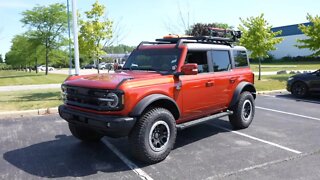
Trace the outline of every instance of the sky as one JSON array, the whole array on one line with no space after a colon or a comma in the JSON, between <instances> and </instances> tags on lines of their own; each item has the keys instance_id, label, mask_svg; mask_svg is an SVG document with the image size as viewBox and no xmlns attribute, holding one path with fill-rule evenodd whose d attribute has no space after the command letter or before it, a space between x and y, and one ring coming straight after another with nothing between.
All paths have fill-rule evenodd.
<instances>
[{"instance_id":1,"label":"sky","mask_svg":"<svg viewBox=\"0 0 320 180\"><path fill-rule=\"evenodd\" d=\"M272 27L276 27L307 22L306 17L307 13L314 15L320 15L320 1L314 0L244 0L241 1L237 0L220 1L214 0L159 0L155 1L149 0L99 0L100 3L106 6L107 10L107 17L116 23L121 31L117 33L119 41L115 41L115 45L120 44L124 44L133 46L137 45L142 41L152 41L170 33L176 33L181 34L183 29L181 18L182 16L191 25L195 23L211 23L213 22L226 23L236 28L241 24L240 18L245 18L253 16L257 16L264 13L266 19ZM0 0L0 53L4 57L5 53L9 51L11 46L11 41L14 36L23 33L29 29L20 22L23 11L32 9L35 5L46 5L54 3L65 3L66 5L67 0ZM95 0L77 0L77 9L82 13L90 9Z\"/></svg>"}]
</instances>

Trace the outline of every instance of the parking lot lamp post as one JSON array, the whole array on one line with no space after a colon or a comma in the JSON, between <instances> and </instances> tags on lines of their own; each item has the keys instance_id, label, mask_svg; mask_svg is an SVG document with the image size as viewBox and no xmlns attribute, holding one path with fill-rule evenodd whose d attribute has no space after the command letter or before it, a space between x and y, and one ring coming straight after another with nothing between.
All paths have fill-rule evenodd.
<instances>
[{"instance_id":1,"label":"parking lot lamp post","mask_svg":"<svg viewBox=\"0 0 320 180\"><path fill-rule=\"evenodd\" d=\"M68 33L69 49L69 75L72 75L72 62L71 47L71 37L70 22L70 15L69 4L69 0L67 0L67 9L68 25Z\"/></svg>"},{"instance_id":2,"label":"parking lot lamp post","mask_svg":"<svg viewBox=\"0 0 320 180\"><path fill-rule=\"evenodd\" d=\"M77 7L76 0L72 0L72 9L73 17L72 15L73 19L73 27L74 43L74 51L75 67L75 75L79 75L80 74L79 70L80 72L79 61L79 53L78 36L78 31L77 14Z\"/></svg>"}]
</instances>

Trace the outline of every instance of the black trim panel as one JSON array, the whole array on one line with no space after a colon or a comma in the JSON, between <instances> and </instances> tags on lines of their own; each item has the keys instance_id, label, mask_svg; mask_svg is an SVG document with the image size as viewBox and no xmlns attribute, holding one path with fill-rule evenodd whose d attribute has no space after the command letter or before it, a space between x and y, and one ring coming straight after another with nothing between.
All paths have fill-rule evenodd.
<instances>
[{"instance_id":1,"label":"black trim panel","mask_svg":"<svg viewBox=\"0 0 320 180\"><path fill-rule=\"evenodd\" d=\"M96 131L100 132L105 135L113 137L121 137L126 136L130 133L132 128L134 127L136 120L136 118L130 117L116 116L106 115L95 114L81 111L73 109L64 105L60 105L59 108L59 115L68 122L74 124L96 130Z\"/></svg>"}]
</instances>

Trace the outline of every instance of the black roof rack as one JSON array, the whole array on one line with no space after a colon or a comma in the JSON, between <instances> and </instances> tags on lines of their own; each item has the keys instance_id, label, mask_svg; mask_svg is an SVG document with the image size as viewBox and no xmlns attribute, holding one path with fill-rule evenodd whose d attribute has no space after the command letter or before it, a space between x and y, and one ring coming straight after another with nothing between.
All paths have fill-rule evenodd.
<instances>
[{"instance_id":1,"label":"black roof rack","mask_svg":"<svg viewBox=\"0 0 320 180\"><path fill-rule=\"evenodd\" d=\"M144 41L139 44L137 48L138 50L141 45L148 44L176 44L176 47L179 47L181 44L186 43L195 43L212 44L216 44L232 46L232 43L237 41L238 38L241 38L241 32L239 31L215 28L210 28L211 32L210 34L215 36L185 36L179 37L179 36L172 38L168 38L156 39L156 42L148 42Z\"/></svg>"},{"instance_id":2,"label":"black roof rack","mask_svg":"<svg viewBox=\"0 0 320 180\"><path fill-rule=\"evenodd\" d=\"M175 43L177 47L184 43L196 43L213 44L218 44L231 46L233 41L233 39L229 38L218 37L204 36L201 36L197 37L186 37L176 38L172 38L156 39L157 42L163 42L161 43L167 42L172 44Z\"/></svg>"}]
</instances>

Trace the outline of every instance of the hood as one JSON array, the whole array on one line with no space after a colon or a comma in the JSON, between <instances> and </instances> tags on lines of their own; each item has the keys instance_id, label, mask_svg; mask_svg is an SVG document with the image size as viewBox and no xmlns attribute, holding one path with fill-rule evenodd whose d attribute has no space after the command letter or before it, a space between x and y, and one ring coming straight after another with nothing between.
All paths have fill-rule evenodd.
<instances>
[{"instance_id":1,"label":"hood","mask_svg":"<svg viewBox=\"0 0 320 180\"><path fill-rule=\"evenodd\" d=\"M117 72L108 74L108 73L99 74L95 74L79 76L73 76L67 79L64 83L64 84L72 86L84 87L102 89L116 89L120 84L126 80L133 79L146 79L148 78L161 76L161 74L155 72L135 71L124 71L120 72Z\"/></svg>"},{"instance_id":2,"label":"hood","mask_svg":"<svg viewBox=\"0 0 320 180\"><path fill-rule=\"evenodd\" d=\"M312 73L300 73L302 74L297 74L291 77L297 78L300 78L307 77L312 75Z\"/></svg>"}]
</instances>

